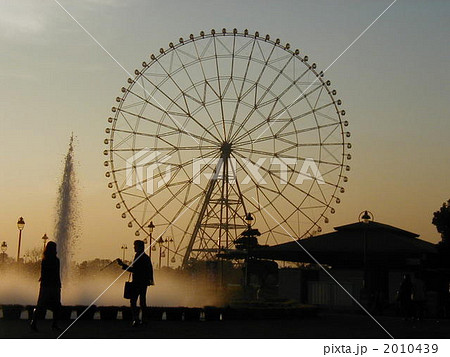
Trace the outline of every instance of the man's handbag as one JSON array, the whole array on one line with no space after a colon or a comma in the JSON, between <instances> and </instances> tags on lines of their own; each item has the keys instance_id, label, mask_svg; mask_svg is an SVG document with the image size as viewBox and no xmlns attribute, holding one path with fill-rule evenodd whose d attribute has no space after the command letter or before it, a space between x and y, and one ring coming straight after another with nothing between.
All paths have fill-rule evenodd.
<instances>
[{"instance_id":1,"label":"man's handbag","mask_svg":"<svg viewBox=\"0 0 450 357\"><path fill-rule=\"evenodd\" d=\"M134 286L132 282L128 281L126 283L125 281L124 292L124 298L127 299L131 299L133 294ZM131 274L130 275L131 277Z\"/></svg>"}]
</instances>

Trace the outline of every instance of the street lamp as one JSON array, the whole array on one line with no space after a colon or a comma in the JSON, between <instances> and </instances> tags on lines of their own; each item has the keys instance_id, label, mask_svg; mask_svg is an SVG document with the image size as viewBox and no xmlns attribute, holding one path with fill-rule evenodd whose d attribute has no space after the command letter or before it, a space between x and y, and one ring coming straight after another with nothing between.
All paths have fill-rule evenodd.
<instances>
[{"instance_id":1,"label":"street lamp","mask_svg":"<svg viewBox=\"0 0 450 357\"><path fill-rule=\"evenodd\" d=\"M248 228L250 228L252 226L254 219L250 212L248 213L247 213L245 218Z\"/></svg>"},{"instance_id":2,"label":"street lamp","mask_svg":"<svg viewBox=\"0 0 450 357\"><path fill-rule=\"evenodd\" d=\"M234 241L234 244L237 249L244 251L244 288L247 294L249 290L249 271L248 267L252 259L251 254L251 249L258 247L258 241L257 237L261 235L258 229L253 229L252 226L255 222L255 221L251 213L247 213L245 217L245 221L247 222L247 229L241 234L239 238Z\"/></svg>"},{"instance_id":3,"label":"street lamp","mask_svg":"<svg viewBox=\"0 0 450 357\"><path fill-rule=\"evenodd\" d=\"M168 262L170 262L169 258L170 252L170 243L173 243L174 242L173 238L168 238L164 241L167 243L167 267L169 267L170 263Z\"/></svg>"},{"instance_id":4,"label":"street lamp","mask_svg":"<svg viewBox=\"0 0 450 357\"><path fill-rule=\"evenodd\" d=\"M152 244L152 234L155 227L155 226L151 220L149 224L147 227L149 231L149 247L150 245L149 253L150 259L151 257L151 251L156 249L157 248L153 249Z\"/></svg>"},{"instance_id":5,"label":"street lamp","mask_svg":"<svg viewBox=\"0 0 450 357\"><path fill-rule=\"evenodd\" d=\"M367 224L371 221L373 221L373 214L370 212L366 210L365 211L360 213L359 221L364 223Z\"/></svg>"},{"instance_id":6,"label":"street lamp","mask_svg":"<svg viewBox=\"0 0 450 357\"><path fill-rule=\"evenodd\" d=\"M368 227L370 222L373 221L373 215L370 211L366 210L359 214L359 222L362 222L364 226L363 247L363 267L364 271L363 288L367 288L368 272L367 256L368 254L367 233Z\"/></svg>"},{"instance_id":7,"label":"street lamp","mask_svg":"<svg viewBox=\"0 0 450 357\"><path fill-rule=\"evenodd\" d=\"M46 232L42 238L43 242L43 250L45 251L46 244L48 239L49 239L47 235L46 236Z\"/></svg>"},{"instance_id":8,"label":"street lamp","mask_svg":"<svg viewBox=\"0 0 450 357\"><path fill-rule=\"evenodd\" d=\"M128 248L126 244L123 244L121 247L122 251L123 251L122 255L123 255L122 261L125 261L125 253Z\"/></svg>"},{"instance_id":9,"label":"street lamp","mask_svg":"<svg viewBox=\"0 0 450 357\"><path fill-rule=\"evenodd\" d=\"M160 245L159 252L159 269L161 269L161 258L164 257L164 252L162 252L162 247L164 243L164 240L161 236L156 242Z\"/></svg>"},{"instance_id":10,"label":"street lamp","mask_svg":"<svg viewBox=\"0 0 450 357\"><path fill-rule=\"evenodd\" d=\"M7 247L7 243L4 241L3 241L0 247L1 248L2 256L3 260L2 258L3 263L5 262L5 258Z\"/></svg>"},{"instance_id":11,"label":"street lamp","mask_svg":"<svg viewBox=\"0 0 450 357\"><path fill-rule=\"evenodd\" d=\"M17 262L19 262L20 254L21 243L22 231L23 230L25 225L25 222L22 216L18 220L17 225L19 232L19 238L18 249L17 258Z\"/></svg>"}]
</instances>

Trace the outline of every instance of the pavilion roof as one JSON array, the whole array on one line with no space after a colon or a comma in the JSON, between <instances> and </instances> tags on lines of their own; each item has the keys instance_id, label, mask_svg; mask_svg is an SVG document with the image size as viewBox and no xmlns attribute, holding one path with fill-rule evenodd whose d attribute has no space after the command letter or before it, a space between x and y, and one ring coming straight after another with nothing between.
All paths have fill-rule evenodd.
<instances>
[{"instance_id":1,"label":"pavilion roof","mask_svg":"<svg viewBox=\"0 0 450 357\"><path fill-rule=\"evenodd\" d=\"M365 248L367 258L371 260L390 261L420 258L425 255L437 253L435 244L419 239L419 235L399 228L377 222L371 222L367 224L359 222L336 227L334 232L324 234L273 246L260 248L254 255L261 258L298 262L313 262L311 255L323 264L338 265L356 265L361 264Z\"/></svg>"}]
</instances>

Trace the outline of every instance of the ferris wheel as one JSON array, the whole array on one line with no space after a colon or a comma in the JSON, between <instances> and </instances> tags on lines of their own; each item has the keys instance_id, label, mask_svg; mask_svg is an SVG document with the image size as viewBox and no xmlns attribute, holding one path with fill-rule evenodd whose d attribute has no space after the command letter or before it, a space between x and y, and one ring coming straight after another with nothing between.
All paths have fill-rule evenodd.
<instances>
[{"instance_id":1,"label":"ferris wheel","mask_svg":"<svg viewBox=\"0 0 450 357\"><path fill-rule=\"evenodd\" d=\"M138 236L151 236L150 226L155 225L155 234L170 238L171 246L167 246L168 253L180 264L186 265L193 259L206 260L215 258L217 252L234 248L233 243L247 226L246 221L250 214L261 234L258 243L271 245L310 236L321 231L321 225L328 222L340 200L347 177L350 144L345 113L331 83L307 56L276 39L254 33L223 30L219 32L201 32L160 49L158 54L151 54L149 58L121 90L123 94L116 99L106 132L110 136L103 142L109 147L105 150L108 184L122 217Z\"/></svg>"}]
</instances>

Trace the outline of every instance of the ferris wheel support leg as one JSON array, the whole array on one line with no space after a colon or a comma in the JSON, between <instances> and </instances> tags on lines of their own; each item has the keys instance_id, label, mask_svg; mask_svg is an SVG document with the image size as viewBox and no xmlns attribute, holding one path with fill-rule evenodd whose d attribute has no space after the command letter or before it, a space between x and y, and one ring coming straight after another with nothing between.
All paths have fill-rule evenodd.
<instances>
[{"instance_id":1,"label":"ferris wheel support leg","mask_svg":"<svg viewBox=\"0 0 450 357\"><path fill-rule=\"evenodd\" d=\"M208 189L205 196L201 209L190 240L188 244L186 252L183 258L182 266L184 269L187 265L194 243L196 239L201 226L202 220L207 208L217 180L218 174L220 170L224 160L219 160L215 172L211 177L208 184Z\"/></svg>"}]
</instances>

